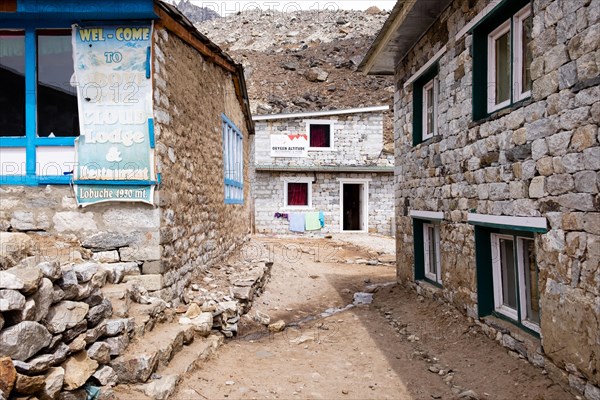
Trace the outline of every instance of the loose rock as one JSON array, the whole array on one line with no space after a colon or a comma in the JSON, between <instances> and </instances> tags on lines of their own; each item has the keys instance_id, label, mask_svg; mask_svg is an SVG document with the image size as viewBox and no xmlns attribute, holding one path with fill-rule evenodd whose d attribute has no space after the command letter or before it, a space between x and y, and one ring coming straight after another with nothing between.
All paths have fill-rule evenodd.
<instances>
[{"instance_id":1,"label":"loose rock","mask_svg":"<svg viewBox=\"0 0 600 400\"><path fill-rule=\"evenodd\" d=\"M4 395L4 397L8 397L13 389L17 375L16 370L10 357L0 357L0 394Z\"/></svg>"},{"instance_id":2,"label":"loose rock","mask_svg":"<svg viewBox=\"0 0 600 400\"><path fill-rule=\"evenodd\" d=\"M66 390L73 390L83 386L88 379L95 371L98 366L98 362L89 358L87 352L83 351L77 353L68 359L62 366L64 370L64 386Z\"/></svg>"},{"instance_id":3,"label":"loose rock","mask_svg":"<svg viewBox=\"0 0 600 400\"><path fill-rule=\"evenodd\" d=\"M35 354L40 350L50 344L52 337L46 328L42 325L36 322L30 321L25 321L4 330L0 333L0 356L8 356L15 360L26 360Z\"/></svg>"}]
</instances>

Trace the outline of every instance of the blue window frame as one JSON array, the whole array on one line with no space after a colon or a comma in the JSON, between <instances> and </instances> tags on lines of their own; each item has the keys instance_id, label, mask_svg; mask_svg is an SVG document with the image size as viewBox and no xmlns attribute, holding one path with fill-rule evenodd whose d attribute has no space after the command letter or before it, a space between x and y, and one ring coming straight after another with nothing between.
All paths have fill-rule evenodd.
<instances>
[{"instance_id":1,"label":"blue window frame","mask_svg":"<svg viewBox=\"0 0 600 400\"><path fill-rule=\"evenodd\" d=\"M243 134L235 125L235 124L222 113L223 156L224 165L225 199L225 204L244 204L244 173L243 169L244 161Z\"/></svg>"},{"instance_id":2,"label":"blue window frame","mask_svg":"<svg viewBox=\"0 0 600 400\"><path fill-rule=\"evenodd\" d=\"M16 96L12 105L18 112L12 116L3 114L2 118L11 118L11 122L0 131L0 184L32 185L47 184L68 184L71 179L70 172L74 166L74 141L79 132L79 128L75 88L70 86L70 77L64 76L72 74L72 50L70 44L70 28L68 24L60 26L55 24L32 26L26 23L20 26L16 25L0 28L0 73L13 76ZM12 93L6 93L12 89L3 85L0 89L0 99L10 103ZM61 121L68 121L69 129L61 129ZM73 166L64 158L73 155Z\"/></svg>"}]
</instances>

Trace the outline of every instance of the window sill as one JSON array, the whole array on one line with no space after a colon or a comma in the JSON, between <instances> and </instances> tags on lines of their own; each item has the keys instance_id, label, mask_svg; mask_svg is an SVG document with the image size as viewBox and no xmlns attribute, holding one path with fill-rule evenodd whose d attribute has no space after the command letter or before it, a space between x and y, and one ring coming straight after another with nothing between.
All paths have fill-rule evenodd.
<instances>
[{"instance_id":1,"label":"window sill","mask_svg":"<svg viewBox=\"0 0 600 400\"><path fill-rule=\"evenodd\" d=\"M284 211L314 211L315 209L314 207L304 206L288 206L281 209Z\"/></svg>"},{"instance_id":2,"label":"window sill","mask_svg":"<svg viewBox=\"0 0 600 400\"><path fill-rule=\"evenodd\" d=\"M495 312L491 315L485 316L480 318L483 322L495 329L505 334L510 334L516 338L525 338L523 337L534 338L539 340L540 336L540 333L535 331L520 324L518 322L508 318L501 314Z\"/></svg>"},{"instance_id":3,"label":"window sill","mask_svg":"<svg viewBox=\"0 0 600 400\"><path fill-rule=\"evenodd\" d=\"M322 147L324 148L316 147L309 147L308 150L310 152L333 152L337 150L334 148L328 148Z\"/></svg>"},{"instance_id":4,"label":"window sill","mask_svg":"<svg viewBox=\"0 0 600 400\"><path fill-rule=\"evenodd\" d=\"M438 133L430 138L424 140L414 145L413 147L417 147L423 145L428 145L438 143L443 139L442 135Z\"/></svg>"},{"instance_id":5,"label":"window sill","mask_svg":"<svg viewBox=\"0 0 600 400\"><path fill-rule=\"evenodd\" d=\"M515 102L500 109L488 114L484 117L476 119L469 123L468 128L469 129L476 127L484 123L492 121L502 117L509 114L514 111L527 106L534 103L533 97L528 97L528 98Z\"/></svg>"}]
</instances>

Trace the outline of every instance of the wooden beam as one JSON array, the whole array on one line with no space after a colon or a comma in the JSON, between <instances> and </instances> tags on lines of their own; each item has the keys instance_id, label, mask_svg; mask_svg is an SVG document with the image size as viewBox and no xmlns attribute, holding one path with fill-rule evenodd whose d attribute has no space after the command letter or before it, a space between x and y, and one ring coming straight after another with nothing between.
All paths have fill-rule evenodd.
<instances>
[{"instance_id":1,"label":"wooden beam","mask_svg":"<svg viewBox=\"0 0 600 400\"><path fill-rule=\"evenodd\" d=\"M172 17L159 7L156 7L156 12L161 19L155 24L160 27L161 26L175 34L181 39L194 48L214 63L220 66L229 72L236 73L235 67L231 65L231 63L210 49L183 26L173 19Z\"/></svg>"}]
</instances>

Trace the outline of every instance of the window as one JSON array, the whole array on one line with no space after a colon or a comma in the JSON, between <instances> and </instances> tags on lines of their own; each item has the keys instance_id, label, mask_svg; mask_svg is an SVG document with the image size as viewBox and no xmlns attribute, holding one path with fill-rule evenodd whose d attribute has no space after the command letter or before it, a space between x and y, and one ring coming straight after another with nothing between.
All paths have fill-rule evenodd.
<instances>
[{"instance_id":1,"label":"window","mask_svg":"<svg viewBox=\"0 0 600 400\"><path fill-rule=\"evenodd\" d=\"M53 183L68 183L74 166L74 138L79 135L79 126L76 88L71 85L71 79L74 71L71 29L28 29L0 30L0 81L4 83L0 87L0 134L1 184L24 184L31 185Z\"/></svg>"},{"instance_id":2,"label":"window","mask_svg":"<svg viewBox=\"0 0 600 400\"><path fill-rule=\"evenodd\" d=\"M306 121L309 140L309 150L333 150L333 141L334 121L326 120L316 120L312 121Z\"/></svg>"},{"instance_id":3,"label":"window","mask_svg":"<svg viewBox=\"0 0 600 400\"><path fill-rule=\"evenodd\" d=\"M426 223L423 224L424 260L424 273L426 278L434 282L441 284L440 252L440 233L439 224Z\"/></svg>"},{"instance_id":4,"label":"window","mask_svg":"<svg viewBox=\"0 0 600 400\"><path fill-rule=\"evenodd\" d=\"M437 77L438 71L437 62L413 82L413 145L416 145L433 137L438 134L437 119L439 82Z\"/></svg>"},{"instance_id":5,"label":"window","mask_svg":"<svg viewBox=\"0 0 600 400\"><path fill-rule=\"evenodd\" d=\"M413 219L413 228L414 236L413 240L414 248L414 270L416 280L425 280L435 285L442 286L441 259L441 253L440 224L444 217L443 212L410 210L409 214Z\"/></svg>"},{"instance_id":6,"label":"window","mask_svg":"<svg viewBox=\"0 0 600 400\"><path fill-rule=\"evenodd\" d=\"M532 53L530 48L533 18L529 1L520 0L512 2L507 2L477 26L473 31L474 91L473 111L475 119L480 119L498 110L530 97L532 84L530 69L532 58Z\"/></svg>"},{"instance_id":7,"label":"window","mask_svg":"<svg viewBox=\"0 0 600 400\"><path fill-rule=\"evenodd\" d=\"M535 254L535 244L533 239L516 235L492 234L491 238L494 291L494 305L497 312L524 325L528 328L538 332L540 319L539 304L538 273Z\"/></svg>"},{"instance_id":8,"label":"window","mask_svg":"<svg viewBox=\"0 0 600 400\"><path fill-rule=\"evenodd\" d=\"M284 181L284 205L288 208L312 208L312 178L291 178Z\"/></svg>"},{"instance_id":9,"label":"window","mask_svg":"<svg viewBox=\"0 0 600 400\"><path fill-rule=\"evenodd\" d=\"M244 198L244 174L243 170L244 160L243 135L239 129L224 115L222 116L223 151L225 190L225 204L243 204Z\"/></svg>"}]
</instances>

